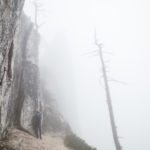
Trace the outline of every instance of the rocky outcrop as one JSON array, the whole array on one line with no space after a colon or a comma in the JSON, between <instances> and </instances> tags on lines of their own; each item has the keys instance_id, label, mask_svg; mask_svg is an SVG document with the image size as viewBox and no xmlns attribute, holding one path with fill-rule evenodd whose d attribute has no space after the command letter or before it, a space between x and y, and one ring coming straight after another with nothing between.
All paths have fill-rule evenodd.
<instances>
[{"instance_id":1,"label":"rocky outcrop","mask_svg":"<svg viewBox=\"0 0 150 150\"><path fill-rule=\"evenodd\" d=\"M17 26L17 22L20 17L22 11L23 3L24 5L24 0L0 0L0 118L1 132L6 125L7 112L10 113L8 107L8 102L10 101L11 97L11 91L13 87L12 85L13 71L13 63L14 61L13 56L15 52L14 51L14 39L15 33Z\"/></svg>"},{"instance_id":2,"label":"rocky outcrop","mask_svg":"<svg viewBox=\"0 0 150 150\"><path fill-rule=\"evenodd\" d=\"M31 123L31 119L34 112L37 106L38 96L39 79L38 58L38 46L39 45L35 44L39 38L39 34L35 31L33 23L31 22L29 18L24 15L23 14L19 23L18 22L18 27L15 38L16 39L15 44L15 48L14 48L16 52L14 58L14 66L13 71L14 69L13 85L14 89L13 87L11 94L11 99L9 102L9 106L12 116L8 114L7 118L12 118L14 123L19 122L23 127L28 128ZM15 105L11 110L11 106L12 106ZM14 107L16 111L14 113ZM19 114L18 116L15 114Z\"/></svg>"},{"instance_id":3,"label":"rocky outcrop","mask_svg":"<svg viewBox=\"0 0 150 150\"><path fill-rule=\"evenodd\" d=\"M64 141L65 135L72 132L68 124L59 112L55 106L56 103L51 98L49 93L41 85L39 79L38 54L38 46L40 37L38 33L37 29L34 28L34 24L30 20L30 19L23 14L21 15L22 8L25 0L0 0L0 141L0 150L61 150L70 150L63 145ZM43 131L49 135L43 135L43 140L39 140L32 136L32 130L31 121L36 109L41 109L43 113Z\"/></svg>"},{"instance_id":4,"label":"rocky outcrop","mask_svg":"<svg viewBox=\"0 0 150 150\"><path fill-rule=\"evenodd\" d=\"M3 101L1 124L2 122L2 130L5 130L5 127L10 126L17 126L15 127L21 126L32 133L32 128L31 121L34 114L35 110L41 109L43 116L43 133L48 132L54 134L64 134L71 131L68 124L60 113L57 109L56 105L56 101L52 99L50 94L48 90L40 83L39 78L38 55L38 47L40 39L40 35L34 27L34 25L26 15L22 14L21 19L17 22L17 27L13 41L13 56L11 64L12 66L12 76L10 88L5 93L5 97L7 97L7 100Z\"/></svg>"}]
</instances>

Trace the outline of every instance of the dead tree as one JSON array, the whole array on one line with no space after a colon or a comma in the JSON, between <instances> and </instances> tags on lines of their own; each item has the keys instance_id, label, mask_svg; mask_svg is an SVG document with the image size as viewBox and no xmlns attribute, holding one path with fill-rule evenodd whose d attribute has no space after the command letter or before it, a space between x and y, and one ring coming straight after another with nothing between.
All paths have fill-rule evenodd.
<instances>
[{"instance_id":1,"label":"dead tree","mask_svg":"<svg viewBox=\"0 0 150 150\"><path fill-rule=\"evenodd\" d=\"M108 82L108 78L106 70L106 66L104 60L102 49L102 44L99 44L96 38L96 32L95 35L95 43L98 48L99 52L100 62L101 60L102 70L103 76L105 89L107 101L109 113L111 126L113 137L114 142L115 144L116 150L122 150L122 148L120 144L117 130L115 120L113 108L112 103L111 97L110 90Z\"/></svg>"}]
</instances>

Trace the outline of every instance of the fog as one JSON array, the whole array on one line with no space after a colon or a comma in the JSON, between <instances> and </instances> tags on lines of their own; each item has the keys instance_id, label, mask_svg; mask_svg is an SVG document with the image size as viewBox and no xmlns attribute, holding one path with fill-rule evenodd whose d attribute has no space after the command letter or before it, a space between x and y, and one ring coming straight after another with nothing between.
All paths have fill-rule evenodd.
<instances>
[{"instance_id":1,"label":"fog","mask_svg":"<svg viewBox=\"0 0 150 150\"><path fill-rule=\"evenodd\" d=\"M98 41L103 44L103 50L108 72L107 73L110 79L114 79L120 82L109 82L114 110L115 118L120 139L121 144L124 150L150 150L150 116L149 118L150 110L150 95L149 91L150 87L150 58L149 60L150 52L150 2L147 0L128 0L124 1L114 0L74 0L39 0L40 4L42 10L38 12L38 22L40 26L39 31L41 35L40 54L40 58L41 76L44 80L53 98L57 100L58 106L66 119L70 124L75 133L87 141L91 145L95 147L99 150L115 150L110 124L104 88L100 61L97 53L89 53L97 49L94 42L94 29L96 28ZM26 0L24 11L34 21L34 8L32 3L30 0Z\"/></svg>"}]
</instances>

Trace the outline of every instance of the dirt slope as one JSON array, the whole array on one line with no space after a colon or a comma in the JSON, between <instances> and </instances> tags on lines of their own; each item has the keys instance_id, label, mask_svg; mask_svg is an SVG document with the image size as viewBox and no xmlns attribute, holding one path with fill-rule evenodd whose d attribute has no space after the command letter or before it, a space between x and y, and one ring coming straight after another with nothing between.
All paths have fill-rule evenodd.
<instances>
[{"instance_id":1,"label":"dirt slope","mask_svg":"<svg viewBox=\"0 0 150 150\"><path fill-rule=\"evenodd\" d=\"M63 143L63 138L61 137L56 136L44 135L42 140L36 139L35 137L31 136L28 134L18 130L14 129L10 131L9 131L8 135L5 141L0 141L0 150L70 150L70 149L65 147Z\"/></svg>"}]
</instances>

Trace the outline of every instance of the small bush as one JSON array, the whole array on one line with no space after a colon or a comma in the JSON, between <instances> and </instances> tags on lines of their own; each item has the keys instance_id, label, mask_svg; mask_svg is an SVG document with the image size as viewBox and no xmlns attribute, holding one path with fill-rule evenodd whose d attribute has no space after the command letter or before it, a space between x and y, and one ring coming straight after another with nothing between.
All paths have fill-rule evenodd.
<instances>
[{"instance_id":1,"label":"small bush","mask_svg":"<svg viewBox=\"0 0 150 150\"><path fill-rule=\"evenodd\" d=\"M90 146L83 140L74 134L69 134L71 135L67 135L65 138L64 143L67 147L74 149L72 150L95 150L97 149Z\"/></svg>"}]
</instances>

